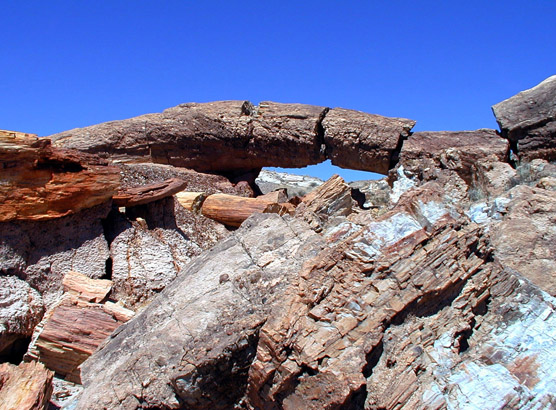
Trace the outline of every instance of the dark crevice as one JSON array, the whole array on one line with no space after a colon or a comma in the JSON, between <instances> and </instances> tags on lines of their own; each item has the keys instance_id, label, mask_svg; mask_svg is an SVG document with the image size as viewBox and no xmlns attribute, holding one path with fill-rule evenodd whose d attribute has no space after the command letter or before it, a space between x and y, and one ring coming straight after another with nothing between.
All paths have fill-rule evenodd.
<instances>
[{"instance_id":1,"label":"dark crevice","mask_svg":"<svg viewBox=\"0 0 556 410\"><path fill-rule=\"evenodd\" d=\"M364 383L359 389L354 392L347 398L343 404L338 407L338 410L363 410L365 407L365 402L367 398L367 387Z\"/></svg>"},{"instance_id":2,"label":"dark crevice","mask_svg":"<svg viewBox=\"0 0 556 410\"><path fill-rule=\"evenodd\" d=\"M110 280L112 279L113 267L113 261L111 257L108 257L105 263L105 273L104 275L99 278L101 279L106 279Z\"/></svg>"},{"instance_id":3,"label":"dark crevice","mask_svg":"<svg viewBox=\"0 0 556 410\"><path fill-rule=\"evenodd\" d=\"M407 139L413 134L412 132L408 132L408 136L400 135L398 142L391 154L388 170L393 170L391 169L395 168L399 161L404 142Z\"/></svg>"},{"instance_id":4,"label":"dark crevice","mask_svg":"<svg viewBox=\"0 0 556 410\"><path fill-rule=\"evenodd\" d=\"M21 338L17 339L7 348L0 352L0 363L8 362L15 365L19 365L23 361L23 357L27 351L32 338L30 337Z\"/></svg>"},{"instance_id":5,"label":"dark crevice","mask_svg":"<svg viewBox=\"0 0 556 410\"><path fill-rule=\"evenodd\" d=\"M362 372L364 377L367 378L371 377L373 370L378 363L382 355L384 350L383 341L381 340L379 344L372 349L366 356L366 364L364 367Z\"/></svg>"},{"instance_id":6,"label":"dark crevice","mask_svg":"<svg viewBox=\"0 0 556 410\"><path fill-rule=\"evenodd\" d=\"M330 158L329 153L330 147L326 146L325 135L325 130L322 124L326 116L330 109L330 108L326 107L320 114L315 128L316 140L316 147L319 151L319 153L323 155L325 160Z\"/></svg>"},{"instance_id":7,"label":"dark crevice","mask_svg":"<svg viewBox=\"0 0 556 410\"><path fill-rule=\"evenodd\" d=\"M366 197L364 193L362 193L359 189L355 188L351 188L351 195L352 199L356 201L357 205L362 209L368 209L368 207L365 207L366 199Z\"/></svg>"}]
</instances>

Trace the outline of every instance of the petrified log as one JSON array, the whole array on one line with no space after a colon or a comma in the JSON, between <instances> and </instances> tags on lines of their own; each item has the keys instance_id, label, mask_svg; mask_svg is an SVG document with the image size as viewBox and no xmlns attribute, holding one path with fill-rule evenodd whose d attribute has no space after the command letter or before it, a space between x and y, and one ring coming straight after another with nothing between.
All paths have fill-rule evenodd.
<instances>
[{"instance_id":1,"label":"petrified log","mask_svg":"<svg viewBox=\"0 0 556 410\"><path fill-rule=\"evenodd\" d=\"M177 201L186 209L195 213L199 213L201 209L203 202L207 198L207 194L203 192L187 192L184 191L176 193L176 197Z\"/></svg>"},{"instance_id":2,"label":"petrified log","mask_svg":"<svg viewBox=\"0 0 556 410\"><path fill-rule=\"evenodd\" d=\"M34 135L8 131L0 131L0 167L2 171L0 189L0 222L14 220L43 220L61 217L108 201L118 188L120 176L118 168L110 166L95 156L70 150L52 147L49 139L38 138Z\"/></svg>"},{"instance_id":3,"label":"petrified log","mask_svg":"<svg viewBox=\"0 0 556 410\"><path fill-rule=\"evenodd\" d=\"M71 130L51 136L56 145L99 154L119 162L142 162L149 161L190 168L203 172L232 172L236 174L268 166L301 167L331 159L333 164L343 167L386 173L392 163L392 159L403 138L407 136L415 121L399 118L391 118L338 108L330 110L324 107L301 104L284 104L272 102L261 102L257 107L246 101L218 101L204 104L193 103L180 105L158 113ZM359 155L353 155L355 149Z\"/></svg>"},{"instance_id":4,"label":"petrified log","mask_svg":"<svg viewBox=\"0 0 556 410\"><path fill-rule=\"evenodd\" d=\"M18 366L7 363L0 364L0 408L4 410L33 410L46 409L48 405L52 392L52 382L54 373L45 368L41 363L32 362L30 363L22 363Z\"/></svg>"},{"instance_id":5,"label":"petrified log","mask_svg":"<svg viewBox=\"0 0 556 410\"><path fill-rule=\"evenodd\" d=\"M90 356L105 339L117 328L133 316L133 312L112 303L102 304L88 302L92 300L103 300L110 288L111 281L89 279L78 273L70 272L64 280L64 287L67 291L57 305L50 309L35 330L32 341L25 359L30 360L37 360L44 363L46 367L65 377L68 381L80 383L80 374L79 365Z\"/></svg>"},{"instance_id":6,"label":"petrified log","mask_svg":"<svg viewBox=\"0 0 556 410\"><path fill-rule=\"evenodd\" d=\"M64 292L73 294L80 299L90 302L100 303L104 300L110 291L112 286L112 281L103 279L92 279L80 273L70 271L64 276L63 283Z\"/></svg>"},{"instance_id":7,"label":"petrified log","mask_svg":"<svg viewBox=\"0 0 556 410\"><path fill-rule=\"evenodd\" d=\"M276 213L283 214L288 212L283 206L275 202L270 201L263 198L246 198L223 194L215 194L206 198L202 206L201 211L202 215L227 225L237 227L250 216L254 213Z\"/></svg>"},{"instance_id":8,"label":"petrified log","mask_svg":"<svg viewBox=\"0 0 556 410\"><path fill-rule=\"evenodd\" d=\"M112 198L115 205L123 207L128 207L146 204L158 200L174 195L184 189L188 184L184 181L177 178L173 178L162 182L128 189L121 191Z\"/></svg>"},{"instance_id":9,"label":"petrified log","mask_svg":"<svg viewBox=\"0 0 556 410\"><path fill-rule=\"evenodd\" d=\"M514 145L521 159L530 160L537 158L545 159L550 161L556 159L556 75L550 77L531 89L523 91L516 95L497 104L492 107L494 114L504 136L508 138Z\"/></svg>"}]
</instances>

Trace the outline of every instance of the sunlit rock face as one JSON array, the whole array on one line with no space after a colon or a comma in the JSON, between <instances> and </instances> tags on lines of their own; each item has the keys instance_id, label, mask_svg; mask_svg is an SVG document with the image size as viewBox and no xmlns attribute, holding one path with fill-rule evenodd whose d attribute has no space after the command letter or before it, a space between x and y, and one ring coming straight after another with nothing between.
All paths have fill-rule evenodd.
<instances>
[{"instance_id":1,"label":"sunlit rock face","mask_svg":"<svg viewBox=\"0 0 556 410\"><path fill-rule=\"evenodd\" d=\"M550 138L529 151L536 132L551 122L533 120L524 135L490 130L410 133L412 120L379 117L354 111L296 104L221 102L179 106L161 113L72 131L56 138L59 145L72 144L90 153L77 153L24 138L13 153L19 159L5 180L22 182L25 172L79 173L92 164L117 172L116 196L96 184L103 202L77 201L66 216L0 222L0 278L8 291L0 294L0 342L8 349L15 338L25 340L34 329L33 346L25 357L55 367L84 361L78 371L84 388L70 405L82 409L206 408L289 409L459 409L556 408L555 340L556 168L544 155L550 152ZM253 184L262 164L305 164L329 158L335 163L389 173L382 181L347 184L337 175L324 182L266 173ZM248 201L263 201L265 206L249 212L232 227L207 217L211 198L218 198L216 211L244 215ZM79 198L81 191L62 183L55 191ZM179 164L212 171L212 175L174 166ZM44 208L30 208L29 215L44 215ZM539 107L551 98L541 93ZM290 188L290 197L274 188Z\"/></svg>"}]
</instances>

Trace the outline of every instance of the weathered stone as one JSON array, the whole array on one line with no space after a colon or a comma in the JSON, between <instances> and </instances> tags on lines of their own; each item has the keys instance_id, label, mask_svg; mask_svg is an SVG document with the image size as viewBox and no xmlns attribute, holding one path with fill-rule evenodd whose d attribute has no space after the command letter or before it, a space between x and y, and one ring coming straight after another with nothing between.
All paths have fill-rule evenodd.
<instances>
[{"instance_id":1,"label":"weathered stone","mask_svg":"<svg viewBox=\"0 0 556 410\"><path fill-rule=\"evenodd\" d=\"M255 352L258 330L267 318L272 306L277 302L304 262L322 248L322 240L305 224L290 217L283 217L273 214L252 215L236 232L190 263L187 269L135 318L119 329L109 342L81 367L85 389L78 407L83 409L110 408L132 409L147 407L231 408L243 396L248 369Z\"/></svg>"},{"instance_id":2,"label":"weathered stone","mask_svg":"<svg viewBox=\"0 0 556 410\"><path fill-rule=\"evenodd\" d=\"M94 352L101 343L116 329L123 323L133 316L133 312L123 309L116 309L111 305L90 302L93 300L103 300L108 280L93 280L70 272L64 282L65 287L68 291L45 315L42 321L35 330L32 341L25 359L40 361L49 369L72 382L80 383L80 374L79 365Z\"/></svg>"},{"instance_id":3,"label":"weathered stone","mask_svg":"<svg viewBox=\"0 0 556 410\"><path fill-rule=\"evenodd\" d=\"M317 232L322 231L329 218L336 216L346 216L353 212L355 202L351 197L352 189L344 181L340 176L334 175L326 182L305 196L296 209L296 216L304 219Z\"/></svg>"},{"instance_id":4,"label":"weathered stone","mask_svg":"<svg viewBox=\"0 0 556 410\"><path fill-rule=\"evenodd\" d=\"M147 204L173 195L183 190L188 184L184 181L176 178L172 178L161 183L150 184L134 188L129 188L118 192L113 198L114 205L121 207L128 207Z\"/></svg>"},{"instance_id":5,"label":"weathered stone","mask_svg":"<svg viewBox=\"0 0 556 410\"><path fill-rule=\"evenodd\" d=\"M471 184L474 165L479 161L487 159L504 162L508 159L509 147L508 142L503 139L494 130L482 129L474 131L455 131L421 132L414 133L404 143L401 151L399 163L404 167L405 171L413 173L421 180L425 181L434 179L439 170L449 170L454 171L469 185Z\"/></svg>"},{"instance_id":6,"label":"weathered stone","mask_svg":"<svg viewBox=\"0 0 556 410\"><path fill-rule=\"evenodd\" d=\"M477 200L483 198L494 198L503 194L513 186L517 177L517 171L507 163L498 161L495 158L487 157L476 162L474 166L473 179L473 187L474 191L470 191L471 200Z\"/></svg>"},{"instance_id":7,"label":"weathered stone","mask_svg":"<svg viewBox=\"0 0 556 410\"><path fill-rule=\"evenodd\" d=\"M219 193L226 193L240 196L251 197L255 195L247 183L243 181L235 184L231 183L228 179L220 175L206 174L183 168L179 168L168 165L158 164L119 164L122 177L122 188L134 188L150 184L160 183L169 179L176 178L185 181L187 185L182 189L190 191L200 191L208 194Z\"/></svg>"},{"instance_id":8,"label":"weathered stone","mask_svg":"<svg viewBox=\"0 0 556 410\"><path fill-rule=\"evenodd\" d=\"M457 294L467 281L481 273L488 276L497 271L497 267L489 262L487 244L476 225L455 220L450 209L442 205L440 187L429 185L405 197L397 208L364 228L359 233L330 247L303 268L297 288L293 285L261 329L256 361L251 366L249 377L249 403L252 408L328 408L356 408L364 394L367 378L372 375L373 357L380 357L385 329L390 325L413 315L420 317L439 311ZM402 388L384 394L382 398L404 403L403 397L412 392ZM414 373L409 385L416 380Z\"/></svg>"},{"instance_id":9,"label":"weathered stone","mask_svg":"<svg viewBox=\"0 0 556 410\"><path fill-rule=\"evenodd\" d=\"M70 271L63 277L63 288L64 292L73 295L79 299L89 302L99 303L104 301L112 288L112 281L104 279L92 279L80 273Z\"/></svg>"},{"instance_id":10,"label":"weathered stone","mask_svg":"<svg viewBox=\"0 0 556 410\"><path fill-rule=\"evenodd\" d=\"M506 206L504 220L493 228L492 241L495 248L495 255L503 265L513 269L529 279L536 285L553 296L556 296L556 192L521 185L514 188L508 193L509 201Z\"/></svg>"},{"instance_id":11,"label":"weathered stone","mask_svg":"<svg viewBox=\"0 0 556 410\"><path fill-rule=\"evenodd\" d=\"M391 118L340 108L335 108L328 111L322 123L324 131L324 140L326 147L326 157L332 160L332 164L345 168L375 172L385 174L397 162L396 152L401 146L402 140L407 137L416 122L412 120L401 118Z\"/></svg>"},{"instance_id":12,"label":"weathered stone","mask_svg":"<svg viewBox=\"0 0 556 410\"><path fill-rule=\"evenodd\" d=\"M516 146L518 154L521 160L531 160L535 158L550 160L556 159L556 76L551 76L533 88L523 91L516 95L493 106L492 108L503 135L507 138Z\"/></svg>"},{"instance_id":13,"label":"weathered stone","mask_svg":"<svg viewBox=\"0 0 556 410\"><path fill-rule=\"evenodd\" d=\"M265 194L272 192L278 189L286 189L289 198L296 196L302 197L324 183L324 181L315 177L289 174L287 173L262 170L255 181L262 193Z\"/></svg>"},{"instance_id":14,"label":"weathered stone","mask_svg":"<svg viewBox=\"0 0 556 410\"><path fill-rule=\"evenodd\" d=\"M119 174L117 168L107 165L95 157L78 152L51 147L49 139L39 139L29 134L0 131L0 166L2 170L0 189L0 222L15 220L45 220L68 215L109 201L119 185Z\"/></svg>"},{"instance_id":15,"label":"weathered stone","mask_svg":"<svg viewBox=\"0 0 556 410\"><path fill-rule=\"evenodd\" d=\"M22 363L18 366L7 363L0 364L0 407L4 410L33 410L46 409L48 405L52 391L53 372L46 369L41 363Z\"/></svg>"},{"instance_id":16,"label":"weathered stone","mask_svg":"<svg viewBox=\"0 0 556 410\"><path fill-rule=\"evenodd\" d=\"M43 302L40 294L26 283L15 277L11 276L0 276L0 354L9 348L15 340L31 336L34 328L40 321L44 312Z\"/></svg>"},{"instance_id":17,"label":"weathered stone","mask_svg":"<svg viewBox=\"0 0 556 410\"><path fill-rule=\"evenodd\" d=\"M356 189L364 195L365 200L361 206L365 209L369 209L376 217L387 210L390 204L390 197L392 190L386 178L378 180L363 180L350 182L349 185L352 189Z\"/></svg>"},{"instance_id":18,"label":"weathered stone","mask_svg":"<svg viewBox=\"0 0 556 410\"><path fill-rule=\"evenodd\" d=\"M111 226L106 232L110 242L110 254L112 262L113 297L124 302L129 307L145 305L183 270L192 257L211 247L230 233L219 223L186 210L173 197L128 209L125 215L113 210L105 225Z\"/></svg>"},{"instance_id":19,"label":"weathered stone","mask_svg":"<svg viewBox=\"0 0 556 410\"><path fill-rule=\"evenodd\" d=\"M107 204L84 210L72 215L47 221L16 221L0 223L0 274L17 276L27 282L42 295L46 306L50 306L62 293L62 278L69 271L77 271L91 278L100 278L106 274L107 261L110 256L101 221L108 213L109 209Z\"/></svg>"},{"instance_id":20,"label":"weathered stone","mask_svg":"<svg viewBox=\"0 0 556 410\"><path fill-rule=\"evenodd\" d=\"M135 162L149 161L194 169L198 171L231 171L257 169L266 166L300 167L324 161L324 154L317 140L317 126L324 111L323 107L298 104L286 104L263 102L256 106L246 101L218 101L220 102L183 104L156 114L149 114L127 120L117 121L72 130L51 136L56 145L108 156L116 161Z\"/></svg>"}]
</instances>

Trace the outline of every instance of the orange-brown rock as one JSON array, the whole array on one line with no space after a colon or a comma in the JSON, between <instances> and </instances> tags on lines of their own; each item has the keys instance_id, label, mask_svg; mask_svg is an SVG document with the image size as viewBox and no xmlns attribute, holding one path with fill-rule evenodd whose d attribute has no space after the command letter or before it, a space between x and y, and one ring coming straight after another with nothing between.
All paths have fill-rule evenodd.
<instances>
[{"instance_id":1,"label":"orange-brown rock","mask_svg":"<svg viewBox=\"0 0 556 410\"><path fill-rule=\"evenodd\" d=\"M2 171L0 189L0 222L15 220L44 220L61 217L108 201L115 192L119 184L119 173L117 168L110 166L94 156L74 151L52 147L49 139L39 139L33 135L7 131L0 131L0 167Z\"/></svg>"},{"instance_id":2,"label":"orange-brown rock","mask_svg":"<svg viewBox=\"0 0 556 410\"><path fill-rule=\"evenodd\" d=\"M289 211L281 205L271 200L267 199L262 196L257 198L247 198L225 194L215 194L207 197L202 204L201 211L202 215L206 217L232 227L237 227L250 216L254 213L275 213L284 214Z\"/></svg>"},{"instance_id":3,"label":"orange-brown rock","mask_svg":"<svg viewBox=\"0 0 556 410\"><path fill-rule=\"evenodd\" d=\"M0 408L4 410L42 410L47 408L52 392L52 382L54 373L45 368L41 363L33 362L28 363L22 363L18 366L7 363L0 364Z\"/></svg>"},{"instance_id":4,"label":"orange-brown rock","mask_svg":"<svg viewBox=\"0 0 556 410\"><path fill-rule=\"evenodd\" d=\"M51 370L64 377L69 381L80 383L80 374L79 365L88 358L111 333L133 316L133 312L108 302L104 304L90 302L103 300L110 289L111 281L90 279L80 274L73 272L69 272L64 279L64 287L66 292L59 302L46 313L42 321L35 330L32 343L26 356L26 360L38 360Z\"/></svg>"}]
</instances>

